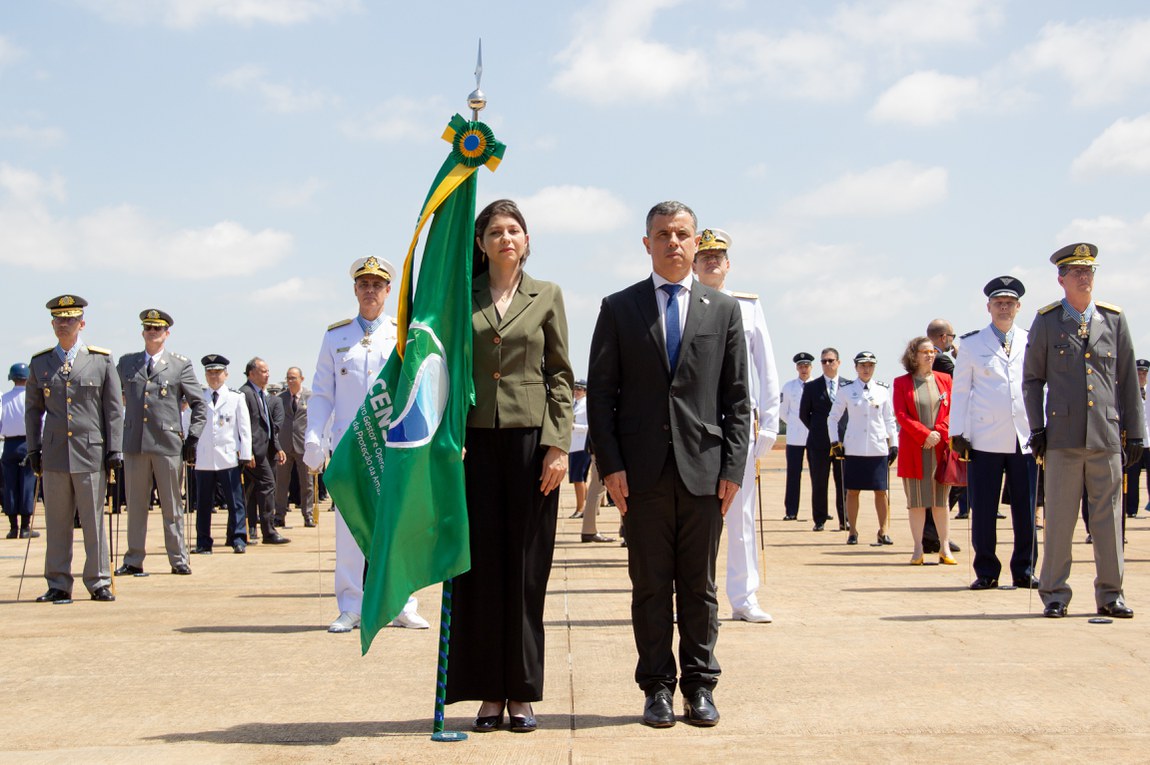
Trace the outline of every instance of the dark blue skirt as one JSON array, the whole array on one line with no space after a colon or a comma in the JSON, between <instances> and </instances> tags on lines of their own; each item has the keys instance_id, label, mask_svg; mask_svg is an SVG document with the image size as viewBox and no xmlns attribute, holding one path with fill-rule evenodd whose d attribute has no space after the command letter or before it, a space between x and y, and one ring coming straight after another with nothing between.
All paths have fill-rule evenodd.
<instances>
[{"instance_id":1,"label":"dark blue skirt","mask_svg":"<svg viewBox=\"0 0 1150 765\"><path fill-rule=\"evenodd\" d=\"M888 466L887 457L883 456L868 457L847 455L844 461L844 481L846 490L888 491Z\"/></svg>"},{"instance_id":2,"label":"dark blue skirt","mask_svg":"<svg viewBox=\"0 0 1150 765\"><path fill-rule=\"evenodd\" d=\"M585 483L587 480L591 463L591 452L584 450L569 453L569 483Z\"/></svg>"}]
</instances>

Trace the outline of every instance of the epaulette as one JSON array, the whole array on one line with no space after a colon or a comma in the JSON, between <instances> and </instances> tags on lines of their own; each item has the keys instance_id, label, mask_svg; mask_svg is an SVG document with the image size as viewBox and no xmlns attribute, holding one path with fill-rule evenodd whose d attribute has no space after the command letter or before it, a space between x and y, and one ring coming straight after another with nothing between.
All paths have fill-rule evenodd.
<instances>
[{"instance_id":1,"label":"epaulette","mask_svg":"<svg viewBox=\"0 0 1150 765\"><path fill-rule=\"evenodd\" d=\"M186 362L190 360L186 357L176 353L171 353L172 357L178 360Z\"/></svg>"},{"instance_id":2,"label":"epaulette","mask_svg":"<svg viewBox=\"0 0 1150 765\"><path fill-rule=\"evenodd\" d=\"M855 380L847 380L840 383L840 388L848 386L854 384Z\"/></svg>"},{"instance_id":3,"label":"epaulette","mask_svg":"<svg viewBox=\"0 0 1150 765\"><path fill-rule=\"evenodd\" d=\"M1108 303L1099 301L1095 301L1095 305L1100 308L1116 313L1121 313L1122 311L1121 307Z\"/></svg>"},{"instance_id":4,"label":"epaulette","mask_svg":"<svg viewBox=\"0 0 1150 765\"><path fill-rule=\"evenodd\" d=\"M978 334L981 330L974 330L960 336L959 340L960 339L965 339L974 335Z\"/></svg>"},{"instance_id":5,"label":"epaulette","mask_svg":"<svg viewBox=\"0 0 1150 765\"><path fill-rule=\"evenodd\" d=\"M396 318L394 317L390 317L389 315L388 319L393 326L398 326L398 323Z\"/></svg>"},{"instance_id":6,"label":"epaulette","mask_svg":"<svg viewBox=\"0 0 1150 765\"><path fill-rule=\"evenodd\" d=\"M1061 305L1061 301L1056 301L1049 304L1038 310L1038 315L1043 315L1053 310Z\"/></svg>"},{"instance_id":7,"label":"epaulette","mask_svg":"<svg viewBox=\"0 0 1150 765\"><path fill-rule=\"evenodd\" d=\"M327 330L330 331L347 325L352 323L353 319L349 318L335 322L328 326Z\"/></svg>"},{"instance_id":8,"label":"epaulette","mask_svg":"<svg viewBox=\"0 0 1150 765\"><path fill-rule=\"evenodd\" d=\"M54 350L54 347L50 347L42 350L34 354L31 358L36 358L51 352Z\"/></svg>"},{"instance_id":9,"label":"epaulette","mask_svg":"<svg viewBox=\"0 0 1150 765\"><path fill-rule=\"evenodd\" d=\"M758 294L746 292L738 292L732 291L731 296L739 299L752 300L756 300L759 298Z\"/></svg>"},{"instance_id":10,"label":"epaulette","mask_svg":"<svg viewBox=\"0 0 1150 765\"><path fill-rule=\"evenodd\" d=\"M111 355L111 351L105 348L94 346L89 345L87 348L88 352L100 355L109 356Z\"/></svg>"},{"instance_id":11,"label":"epaulette","mask_svg":"<svg viewBox=\"0 0 1150 765\"><path fill-rule=\"evenodd\" d=\"M886 382L882 381L875 381L877 385L881 386L885 388L889 388L890 384Z\"/></svg>"}]
</instances>

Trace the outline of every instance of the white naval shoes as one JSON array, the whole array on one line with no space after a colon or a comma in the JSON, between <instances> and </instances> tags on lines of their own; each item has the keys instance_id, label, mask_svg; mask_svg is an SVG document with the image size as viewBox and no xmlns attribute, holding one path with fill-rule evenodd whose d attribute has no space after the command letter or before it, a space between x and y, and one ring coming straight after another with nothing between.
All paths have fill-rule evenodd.
<instances>
[{"instance_id":1,"label":"white naval shoes","mask_svg":"<svg viewBox=\"0 0 1150 765\"><path fill-rule=\"evenodd\" d=\"M408 612L402 611L395 619L390 622L389 626L411 629L428 629L430 626L426 620L415 611Z\"/></svg>"},{"instance_id":2,"label":"white naval shoes","mask_svg":"<svg viewBox=\"0 0 1150 765\"><path fill-rule=\"evenodd\" d=\"M360 626L360 614L349 612L341 612L338 618L329 625L328 631L331 633L347 633Z\"/></svg>"},{"instance_id":3,"label":"white naval shoes","mask_svg":"<svg viewBox=\"0 0 1150 765\"><path fill-rule=\"evenodd\" d=\"M771 615L763 610L757 605L753 605L748 607L734 610L732 614L732 619L755 623L771 623L772 619Z\"/></svg>"}]
</instances>

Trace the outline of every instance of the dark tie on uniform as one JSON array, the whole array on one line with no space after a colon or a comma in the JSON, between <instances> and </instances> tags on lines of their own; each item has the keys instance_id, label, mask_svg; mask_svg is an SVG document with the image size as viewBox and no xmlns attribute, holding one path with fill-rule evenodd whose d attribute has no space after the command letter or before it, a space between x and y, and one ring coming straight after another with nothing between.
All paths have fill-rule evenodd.
<instances>
[{"instance_id":1,"label":"dark tie on uniform","mask_svg":"<svg viewBox=\"0 0 1150 765\"><path fill-rule=\"evenodd\" d=\"M676 296L683 286L678 284L665 284L659 288L668 295L665 317L665 334L669 365L672 372L675 370L679 353L681 340L681 333L679 317L679 308Z\"/></svg>"},{"instance_id":2,"label":"dark tie on uniform","mask_svg":"<svg viewBox=\"0 0 1150 765\"><path fill-rule=\"evenodd\" d=\"M217 404L219 396L219 394L217 390L213 390L212 393L212 401L213 405Z\"/></svg>"},{"instance_id":3,"label":"dark tie on uniform","mask_svg":"<svg viewBox=\"0 0 1150 765\"><path fill-rule=\"evenodd\" d=\"M291 407L293 415L296 414L298 406L298 394L293 394L292 397Z\"/></svg>"},{"instance_id":4,"label":"dark tie on uniform","mask_svg":"<svg viewBox=\"0 0 1150 765\"><path fill-rule=\"evenodd\" d=\"M150 356L147 363L146 372L147 376L152 376L153 372L154 364L153 360Z\"/></svg>"},{"instance_id":5,"label":"dark tie on uniform","mask_svg":"<svg viewBox=\"0 0 1150 765\"><path fill-rule=\"evenodd\" d=\"M828 395L832 402L836 399L835 392L835 380L831 379L827 381Z\"/></svg>"}]
</instances>

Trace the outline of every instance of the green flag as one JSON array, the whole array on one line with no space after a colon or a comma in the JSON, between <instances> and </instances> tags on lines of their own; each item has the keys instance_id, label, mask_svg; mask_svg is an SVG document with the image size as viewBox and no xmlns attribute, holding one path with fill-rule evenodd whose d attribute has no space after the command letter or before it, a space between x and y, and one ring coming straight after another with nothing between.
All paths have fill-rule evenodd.
<instances>
[{"instance_id":1,"label":"green flag","mask_svg":"<svg viewBox=\"0 0 1150 765\"><path fill-rule=\"evenodd\" d=\"M369 563L362 608L361 646L365 655L378 631L399 614L411 593L469 570L470 562L462 454L468 410L474 401L472 367L471 284L477 169L482 164L494 170L505 151L487 126L455 115L443 136L453 147L430 189L405 260L398 298L398 338L396 348L367 393L366 399L335 450L324 476L329 492ZM419 236L428 220L432 220L420 265L417 289L412 290L413 260Z\"/></svg>"}]
</instances>

